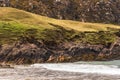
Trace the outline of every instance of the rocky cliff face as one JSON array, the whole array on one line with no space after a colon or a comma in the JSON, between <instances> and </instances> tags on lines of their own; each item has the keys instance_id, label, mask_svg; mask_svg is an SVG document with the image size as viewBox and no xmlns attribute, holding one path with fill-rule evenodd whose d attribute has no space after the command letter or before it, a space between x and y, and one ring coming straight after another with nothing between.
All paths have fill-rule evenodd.
<instances>
[{"instance_id":1,"label":"rocky cliff face","mask_svg":"<svg viewBox=\"0 0 120 80\"><path fill-rule=\"evenodd\" d=\"M91 33L82 33L82 32L77 34L73 31L68 31L61 28L59 29L61 30L45 30L48 31L44 33L46 36L44 40L36 40L35 38L25 39L21 39L20 41L12 43L13 44L4 44L0 45L0 62L12 63L21 64L26 64L48 62L70 62L82 60L105 60L120 59L120 32L113 34L114 33L113 29L109 32L103 32L103 31L96 33L95 32ZM9 5L9 6L14 7L25 10L42 15L60 19L66 19L77 20L85 22L94 22L113 23L120 24L120 0L10 0ZM1 4L4 2L0 3Z\"/></svg>"},{"instance_id":2,"label":"rocky cliff face","mask_svg":"<svg viewBox=\"0 0 120 80\"><path fill-rule=\"evenodd\" d=\"M21 41L15 43L11 45L1 45L0 48L0 62L10 63L19 64L28 64L35 63L52 62L72 62L81 60L85 61L98 60L107 60L120 59L120 39L117 40L117 41L109 46L99 45L94 45L78 43L74 42L70 42L57 44L55 42L51 42L33 41L32 39L32 42L30 41L23 42Z\"/></svg>"},{"instance_id":3,"label":"rocky cliff face","mask_svg":"<svg viewBox=\"0 0 120 80\"><path fill-rule=\"evenodd\" d=\"M111 23L120 24L120 0L10 0L9 4L12 8L13 7L25 10L42 15L54 18L62 19L66 19L75 20L86 22L94 22Z\"/></svg>"}]
</instances>

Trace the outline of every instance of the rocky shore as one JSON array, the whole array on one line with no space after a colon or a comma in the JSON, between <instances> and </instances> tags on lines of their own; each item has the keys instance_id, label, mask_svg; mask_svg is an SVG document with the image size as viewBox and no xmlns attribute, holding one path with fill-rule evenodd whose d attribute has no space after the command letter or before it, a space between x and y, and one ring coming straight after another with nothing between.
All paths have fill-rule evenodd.
<instances>
[{"instance_id":1,"label":"rocky shore","mask_svg":"<svg viewBox=\"0 0 120 80\"><path fill-rule=\"evenodd\" d=\"M34 40L33 39L25 41L26 40L16 42L13 44L8 45L10 44L1 45L0 48L0 62L3 63L3 62L6 63L23 64L43 63L48 63L55 62L53 63L62 62L67 62L84 61L101 60L111 60L120 59L120 40L119 37L116 41L108 46L102 45L97 45L85 44L81 43L73 42L60 43L58 44L53 41L45 42Z\"/></svg>"},{"instance_id":2,"label":"rocky shore","mask_svg":"<svg viewBox=\"0 0 120 80\"><path fill-rule=\"evenodd\" d=\"M0 22L0 63L4 63L23 64L44 63L70 62L83 61L104 60L111 60L120 59L120 30L119 26L108 24L87 23L84 23L66 20L57 20L33 14L20 10L19 10L12 8L1 8L2 12L0 14L4 15L0 17ZM8 11L7 13L5 12ZM5 13L7 14L2 14ZM8 15L7 17L5 16Z\"/></svg>"}]
</instances>

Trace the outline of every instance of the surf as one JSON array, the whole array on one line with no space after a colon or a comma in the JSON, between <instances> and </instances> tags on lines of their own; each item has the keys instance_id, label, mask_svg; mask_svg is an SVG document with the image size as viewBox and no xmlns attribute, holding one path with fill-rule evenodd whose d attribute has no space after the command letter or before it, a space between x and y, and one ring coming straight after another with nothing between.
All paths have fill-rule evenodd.
<instances>
[{"instance_id":1,"label":"surf","mask_svg":"<svg viewBox=\"0 0 120 80\"><path fill-rule=\"evenodd\" d=\"M105 61L99 62L100 61L87 62L79 61L81 62L69 63L54 63L40 64L36 64L32 65L32 66L40 68L39 67L47 68L45 69L52 70L60 71L73 72L88 73L94 73L106 75L120 75L120 65L119 60L117 61L109 61L103 62Z\"/></svg>"}]
</instances>

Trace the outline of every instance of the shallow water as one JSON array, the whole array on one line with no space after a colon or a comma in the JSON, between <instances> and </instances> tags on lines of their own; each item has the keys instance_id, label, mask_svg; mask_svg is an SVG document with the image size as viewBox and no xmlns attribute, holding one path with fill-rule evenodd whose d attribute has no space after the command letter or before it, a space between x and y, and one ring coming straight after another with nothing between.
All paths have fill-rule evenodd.
<instances>
[{"instance_id":1,"label":"shallow water","mask_svg":"<svg viewBox=\"0 0 120 80\"><path fill-rule=\"evenodd\" d=\"M69 63L65 63L51 64L35 64L31 66L39 67L43 67L50 70L62 71L73 72L89 73L94 73L101 74L105 75L103 74L110 75L120 75L120 60L117 60L113 61L99 61L87 62L79 61L81 62Z\"/></svg>"},{"instance_id":2,"label":"shallow water","mask_svg":"<svg viewBox=\"0 0 120 80\"><path fill-rule=\"evenodd\" d=\"M101 65L111 65L120 66L120 60L115 60L111 61L92 61L88 62L82 61L76 62L74 63L81 64L88 64Z\"/></svg>"},{"instance_id":3,"label":"shallow water","mask_svg":"<svg viewBox=\"0 0 120 80\"><path fill-rule=\"evenodd\" d=\"M14 66L14 69L4 68L0 68L0 80L120 80L120 68L118 67L119 65L119 60L117 61L100 62L83 62L67 63L50 64L37 64L25 66L23 65L18 65Z\"/></svg>"}]
</instances>

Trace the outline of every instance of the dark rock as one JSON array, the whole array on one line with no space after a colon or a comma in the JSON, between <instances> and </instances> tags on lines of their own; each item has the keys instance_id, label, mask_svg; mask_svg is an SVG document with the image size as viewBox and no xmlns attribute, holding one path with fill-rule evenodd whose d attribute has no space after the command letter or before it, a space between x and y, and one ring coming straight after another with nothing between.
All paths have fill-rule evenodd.
<instances>
[{"instance_id":1,"label":"dark rock","mask_svg":"<svg viewBox=\"0 0 120 80\"><path fill-rule=\"evenodd\" d=\"M0 64L0 68L15 68L10 65L4 64Z\"/></svg>"},{"instance_id":2,"label":"dark rock","mask_svg":"<svg viewBox=\"0 0 120 80\"><path fill-rule=\"evenodd\" d=\"M84 60L90 61L91 60L107 60L120 59L120 40L118 37L118 40L114 43L106 47L107 46L101 45L95 45L72 42L63 43L57 44L53 42L49 43L46 43L38 41L38 42L36 41L31 43L26 41L25 43L20 42L16 42L16 43L12 45L6 44L8 45L2 45L0 52L0 62L10 63L19 64L30 64L35 63L52 62L70 62Z\"/></svg>"}]
</instances>

